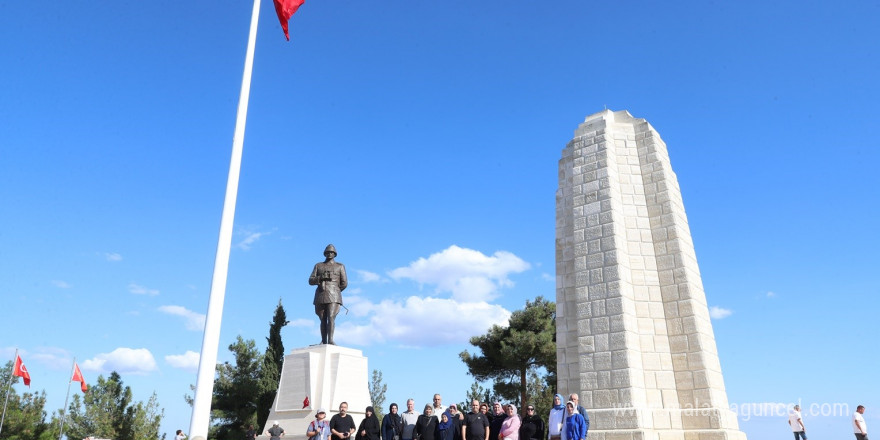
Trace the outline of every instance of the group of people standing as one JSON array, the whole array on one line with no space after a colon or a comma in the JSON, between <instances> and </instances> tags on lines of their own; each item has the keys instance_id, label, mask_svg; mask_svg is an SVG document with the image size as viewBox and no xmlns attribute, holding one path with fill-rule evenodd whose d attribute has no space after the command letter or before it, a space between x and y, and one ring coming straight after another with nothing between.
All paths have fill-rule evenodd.
<instances>
[{"instance_id":1,"label":"group of people standing","mask_svg":"<svg viewBox=\"0 0 880 440\"><path fill-rule=\"evenodd\" d=\"M802 418L800 405L794 405L789 414L788 423L792 430L795 440L807 440L806 429ZM852 417L852 426L856 440L868 440L867 426L863 416L866 408L862 405L858 405Z\"/></svg>"},{"instance_id":2,"label":"group of people standing","mask_svg":"<svg viewBox=\"0 0 880 440\"><path fill-rule=\"evenodd\" d=\"M548 421L536 414L534 406L528 404L525 416L520 417L514 404L493 403L491 411L488 403L482 403L477 400L471 401L471 411L466 413L455 404L444 406L440 395L435 393L432 404L426 404L421 414L415 411L415 400L407 399L405 412L400 412L397 403L390 404L389 411L380 422L373 407L366 407L364 420L356 428L351 416L347 414L347 403L341 403L339 412L327 423L325 410L319 410L314 421L310 423L306 433L310 440L346 440L354 436L354 440L578 440L585 440L589 427L589 418L584 408L578 404L578 394L572 394L564 405L561 394L555 394L553 407L548 415Z\"/></svg>"}]
</instances>

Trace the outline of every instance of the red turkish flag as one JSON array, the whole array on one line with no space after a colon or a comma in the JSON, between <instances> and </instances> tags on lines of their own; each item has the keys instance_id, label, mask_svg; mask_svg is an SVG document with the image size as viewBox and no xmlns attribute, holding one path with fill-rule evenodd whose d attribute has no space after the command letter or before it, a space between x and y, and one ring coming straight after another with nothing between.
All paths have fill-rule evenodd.
<instances>
[{"instance_id":1,"label":"red turkish flag","mask_svg":"<svg viewBox=\"0 0 880 440\"><path fill-rule=\"evenodd\" d=\"M87 393L88 387L78 366L75 362L73 375L71 381L76 381L81 383L81 389L83 393Z\"/></svg>"},{"instance_id":2,"label":"red turkish flag","mask_svg":"<svg viewBox=\"0 0 880 440\"><path fill-rule=\"evenodd\" d=\"M303 409L308 408L310 404L310 401L308 396L306 396L303 402Z\"/></svg>"},{"instance_id":3,"label":"red turkish flag","mask_svg":"<svg viewBox=\"0 0 880 440\"><path fill-rule=\"evenodd\" d=\"M25 385L29 387L31 380L29 373L26 367L23 363L20 357L17 355L14 363L13 376L22 377Z\"/></svg>"},{"instance_id":4,"label":"red turkish flag","mask_svg":"<svg viewBox=\"0 0 880 440\"><path fill-rule=\"evenodd\" d=\"M292 16L305 1L306 0L274 0L275 9L286 38L289 42L288 22Z\"/></svg>"}]
</instances>

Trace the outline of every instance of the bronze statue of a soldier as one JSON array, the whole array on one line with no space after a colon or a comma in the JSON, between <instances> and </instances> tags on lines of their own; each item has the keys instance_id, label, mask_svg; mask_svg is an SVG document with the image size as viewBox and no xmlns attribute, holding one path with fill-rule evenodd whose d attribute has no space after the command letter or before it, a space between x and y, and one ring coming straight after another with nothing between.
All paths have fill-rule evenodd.
<instances>
[{"instance_id":1,"label":"bronze statue of a soldier","mask_svg":"<svg viewBox=\"0 0 880 440\"><path fill-rule=\"evenodd\" d=\"M347 286L347 277L344 265L334 260L337 255L335 247L330 243L324 250L325 261L316 264L309 278L309 285L317 285L313 303L315 307L315 312L319 318L322 340L322 344L328 344L335 345L333 338L335 319L343 302L341 293Z\"/></svg>"}]
</instances>

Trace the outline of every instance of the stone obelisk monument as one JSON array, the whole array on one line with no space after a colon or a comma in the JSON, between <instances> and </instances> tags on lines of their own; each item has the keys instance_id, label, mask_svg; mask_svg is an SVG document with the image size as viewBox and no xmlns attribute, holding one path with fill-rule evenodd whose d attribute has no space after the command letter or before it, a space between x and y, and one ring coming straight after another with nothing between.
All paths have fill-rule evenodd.
<instances>
[{"instance_id":1,"label":"stone obelisk monument","mask_svg":"<svg viewBox=\"0 0 880 440\"><path fill-rule=\"evenodd\" d=\"M739 430L736 416L729 408L707 304L682 199L664 142L648 121L632 117L627 111L603 111L587 117L563 151L559 165L556 240L558 389L563 394L577 392L591 419L590 440L745 440L745 435Z\"/></svg>"}]
</instances>

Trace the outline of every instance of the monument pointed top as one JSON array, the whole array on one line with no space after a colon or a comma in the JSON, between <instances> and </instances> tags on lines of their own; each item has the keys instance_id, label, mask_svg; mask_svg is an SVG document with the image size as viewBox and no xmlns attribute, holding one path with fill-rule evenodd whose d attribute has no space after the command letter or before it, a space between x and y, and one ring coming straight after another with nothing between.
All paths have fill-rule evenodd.
<instances>
[{"instance_id":1,"label":"monument pointed top","mask_svg":"<svg viewBox=\"0 0 880 440\"><path fill-rule=\"evenodd\" d=\"M635 119L627 110L621 110L617 111L606 109L601 111L597 112L586 117L584 122L588 122L595 119L611 119L617 121L622 122L630 120Z\"/></svg>"},{"instance_id":2,"label":"monument pointed top","mask_svg":"<svg viewBox=\"0 0 880 440\"><path fill-rule=\"evenodd\" d=\"M606 109L587 116L583 122L578 127L575 131L575 137L581 136L592 131L596 131L602 129L610 123L632 123L636 122L641 123L647 121L643 118L637 118L633 116L626 110L612 111L614 110Z\"/></svg>"}]
</instances>

